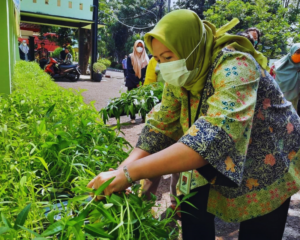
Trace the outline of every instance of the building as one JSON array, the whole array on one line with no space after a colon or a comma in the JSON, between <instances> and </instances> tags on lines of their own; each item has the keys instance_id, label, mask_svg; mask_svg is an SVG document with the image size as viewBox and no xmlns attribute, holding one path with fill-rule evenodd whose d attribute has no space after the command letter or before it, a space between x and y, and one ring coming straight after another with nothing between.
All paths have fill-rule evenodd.
<instances>
[{"instance_id":1,"label":"building","mask_svg":"<svg viewBox=\"0 0 300 240\"><path fill-rule=\"evenodd\" d=\"M34 48L34 38L33 36L34 30L28 29L22 29L20 32L20 22L38 26L41 25L46 25L70 28L75 28L79 29L79 65L82 59L84 49L83 49L86 39L82 35L83 29L91 29L92 39L93 39L91 59L92 59L92 64L97 60L97 33L98 27L104 26L98 24L98 0L0 0L0 11L1 29L3 34L0 41L0 49L3 55L0 61L1 65L0 69L3 77L0 82L0 93L11 93L11 79L13 72L13 67L15 63L19 58L18 44L17 37L22 37L23 34L28 39L31 52Z\"/></svg>"}]
</instances>

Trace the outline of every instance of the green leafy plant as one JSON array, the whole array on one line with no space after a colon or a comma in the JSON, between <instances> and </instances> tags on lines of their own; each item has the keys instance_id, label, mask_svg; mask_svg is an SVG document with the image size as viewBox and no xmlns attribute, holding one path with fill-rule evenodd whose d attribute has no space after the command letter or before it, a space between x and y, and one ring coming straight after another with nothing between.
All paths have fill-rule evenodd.
<instances>
[{"instance_id":1,"label":"green leafy plant","mask_svg":"<svg viewBox=\"0 0 300 240\"><path fill-rule=\"evenodd\" d=\"M138 187L133 189L133 194L114 194L98 202L89 197L89 193L100 195L109 182L104 183L98 190L93 190L86 187L87 183L99 173L116 167L127 157L131 147L116 128L106 127L99 118L99 114L93 106L85 104L81 95L81 91L67 90L60 87L35 64L22 61L17 63L13 80L13 91L11 95L0 96L0 207L1 211L0 228L0 240L14 239L33 239L37 240L52 239L147 239L171 239L177 234L166 226L172 220L171 216L163 220L154 218L151 213L151 209L155 204L155 199L149 202L137 197Z\"/></svg>"},{"instance_id":2,"label":"green leafy plant","mask_svg":"<svg viewBox=\"0 0 300 240\"><path fill-rule=\"evenodd\" d=\"M159 102L161 101L162 97L163 87L163 83L155 83L148 85L137 88L125 93L122 93L120 97L111 99L106 107L100 110L100 114L105 124L110 117L115 117L119 122L120 116L124 115L128 115L130 114L134 115L138 113L144 116Z\"/></svg>"},{"instance_id":3,"label":"green leafy plant","mask_svg":"<svg viewBox=\"0 0 300 240\"><path fill-rule=\"evenodd\" d=\"M111 61L105 58L102 58L98 60L98 62L104 64L106 67L107 68L111 66Z\"/></svg>"},{"instance_id":4,"label":"green leafy plant","mask_svg":"<svg viewBox=\"0 0 300 240\"><path fill-rule=\"evenodd\" d=\"M102 63L97 62L93 64L93 71L96 73L102 73L105 69L106 71L106 66Z\"/></svg>"}]
</instances>

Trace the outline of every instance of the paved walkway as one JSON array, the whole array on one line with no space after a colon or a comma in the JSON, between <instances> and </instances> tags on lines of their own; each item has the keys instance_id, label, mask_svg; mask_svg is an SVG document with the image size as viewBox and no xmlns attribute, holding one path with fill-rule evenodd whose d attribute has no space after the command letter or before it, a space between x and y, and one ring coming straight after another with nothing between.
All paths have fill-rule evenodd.
<instances>
[{"instance_id":1,"label":"paved walkway","mask_svg":"<svg viewBox=\"0 0 300 240\"><path fill-rule=\"evenodd\" d=\"M85 89L87 90L82 93L87 104L94 101L94 105L97 110L99 110L107 105L108 100L111 98L120 96L120 93L127 90L124 84L124 78L123 73L107 71L107 75L110 75L110 78L104 77L101 82L90 82L89 76L82 76L80 81L76 82L58 82L59 85L66 88ZM283 240L300 240L300 192L296 193L292 198ZM216 240L238 240L238 230L239 224L233 223L226 223L216 218L216 236L217 234ZM130 124L126 126L122 126L122 130L125 135L125 137L134 147L136 143L139 135L144 125L141 121L141 117L137 116L137 124L134 125ZM165 175L163 181L161 181L158 192L158 204L161 204L160 212L163 212L169 205L169 191L170 177ZM121 118L121 123L130 123L130 117L125 116ZM116 120L111 119L108 124L116 124ZM265 240L271 240L270 238Z\"/></svg>"}]
</instances>

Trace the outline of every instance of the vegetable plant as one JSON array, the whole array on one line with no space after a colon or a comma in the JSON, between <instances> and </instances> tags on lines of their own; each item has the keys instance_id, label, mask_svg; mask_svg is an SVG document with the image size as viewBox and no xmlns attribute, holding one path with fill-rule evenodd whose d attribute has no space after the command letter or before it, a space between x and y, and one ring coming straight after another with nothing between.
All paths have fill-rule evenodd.
<instances>
[{"instance_id":1,"label":"vegetable plant","mask_svg":"<svg viewBox=\"0 0 300 240\"><path fill-rule=\"evenodd\" d=\"M107 196L101 201L96 202L95 199L89 197L89 193L100 195L109 182L105 183L97 190L86 188L87 183L98 173L117 167L128 155L131 150L130 144L121 136L118 129L104 125L92 103L88 105L84 103L81 92L73 89L64 89L60 87L34 63L22 61L16 64L13 80L13 92L9 95L0 95L0 210L1 214L0 225L0 239L33 239L37 240L50 239L150 239L173 239L177 233L166 226L172 219L174 212L168 211L168 218L163 220L154 218L151 213L151 209L155 204L155 198L148 202L142 197L138 197L138 187L133 188L133 193L128 195L124 193Z\"/></svg>"},{"instance_id":2,"label":"vegetable plant","mask_svg":"<svg viewBox=\"0 0 300 240\"><path fill-rule=\"evenodd\" d=\"M100 114L105 124L110 117L115 117L119 122L120 116L124 115L128 115L130 114L134 115L138 113L144 116L158 103L161 101L162 97L163 87L163 83L159 82L148 85L139 87L128 92L122 93L120 97L111 99L106 107L100 110Z\"/></svg>"}]
</instances>

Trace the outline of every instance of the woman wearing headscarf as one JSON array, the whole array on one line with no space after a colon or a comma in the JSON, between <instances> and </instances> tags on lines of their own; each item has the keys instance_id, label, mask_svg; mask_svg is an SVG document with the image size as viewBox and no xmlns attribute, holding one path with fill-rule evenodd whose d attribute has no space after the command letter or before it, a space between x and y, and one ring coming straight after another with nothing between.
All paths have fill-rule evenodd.
<instances>
[{"instance_id":1,"label":"woman wearing headscarf","mask_svg":"<svg viewBox=\"0 0 300 240\"><path fill-rule=\"evenodd\" d=\"M276 75L275 78L281 89L284 94L285 98L292 103L297 112L297 107L299 99L300 87L300 43L295 43L292 47L289 54L288 54L282 58L274 64L274 70Z\"/></svg>"},{"instance_id":2,"label":"woman wearing headscarf","mask_svg":"<svg viewBox=\"0 0 300 240\"><path fill-rule=\"evenodd\" d=\"M133 54L132 52L127 59L127 71L126 82L125 86L129 89L127 90L130 91L135 88L139 87L140 83L144 84L145 75L148 63L149 63L149 59L145 49L144 42L141 40L137 40L134 44L133 50ZM135 123L135 115L131 115L131 123Z\"/></svg>"},{"instance_id":3,"label":"woman wearing headscarf","mask_svg":"<svg viewBox=\"0 0 300 240\"><path fill-rule=\"evenodd\" d=\"M215 216L229 222L240 222L239 240L277 240L282 239L291 196L300 189L300 120L290 104L284 97L278 85L267 71L267 59L254 49L253 45L245 37L226 34L238 21L237 19L217 30L213 24L200 20L196 13L188 10L176 10L163 17L153 30L144 36L147 47L159 64L160 70L166 83L161 104L155 106L147 116L147 121L135 148L127 159L115 171L99 173L87 186L96 189L107 180L116 177L104 191L106 195L123 190L138 179L158 177L167 174L181 172L178 188L181 194L193 194L188 200L195 208L186 203L182 203L182 229L183 239L211 240L215 239L214 220Z\"/></svg>"}]
</instances>

